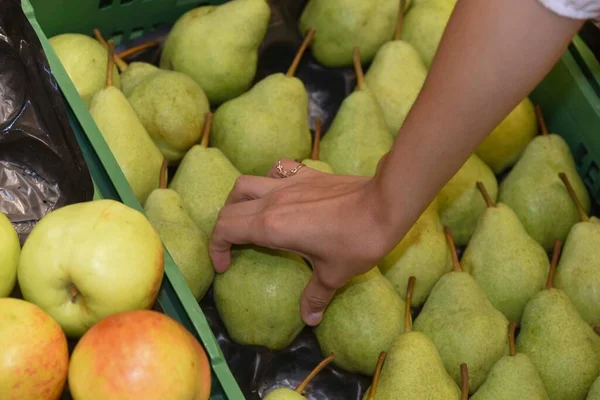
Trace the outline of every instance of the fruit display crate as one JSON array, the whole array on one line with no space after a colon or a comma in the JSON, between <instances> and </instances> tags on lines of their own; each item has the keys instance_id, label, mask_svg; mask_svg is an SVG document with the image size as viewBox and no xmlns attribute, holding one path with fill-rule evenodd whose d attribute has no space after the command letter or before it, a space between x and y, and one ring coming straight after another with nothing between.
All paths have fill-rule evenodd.
<instances>
[{"instance_id":1,"label":"fruit display crate","mask_svg":"<svg viewBox=\"0 0 600 400\"><path fill-rule=\"evenodd\" d=\"M172 25L184 12L203 4L221 4L227 0L22 0L23 9L41 41L54 75L69 107L69 118L85 157L94 182L95 198L111 198L143 212L88 110L48 42L49 37L65 32L90 34L95 27L103 32L107 38L114 39L117 45L140 37L148 33ZM542 107L549 130L564 137L570 147L576 161L578 170L585 182L596 207L600 206L600 137L596 134L600 123L600 66L581 38L576 37L572 44L554 68L531 95L532 101ZM165 248L165 278L157 301L164 312L181 322L201 341L207 351L213 370L212 399L244 399L243 395L228 366L204 314L188 288L172 259Z\"/></svg>"}]
</instances>

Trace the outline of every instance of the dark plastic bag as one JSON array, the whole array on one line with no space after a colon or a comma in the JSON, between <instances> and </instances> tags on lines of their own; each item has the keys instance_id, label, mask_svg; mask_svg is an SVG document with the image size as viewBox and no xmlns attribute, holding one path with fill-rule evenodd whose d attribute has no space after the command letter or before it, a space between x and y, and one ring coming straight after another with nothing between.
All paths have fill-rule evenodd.
<instances>
[{"instance_id":1,"label":"dark plastic bag","mask_svg":"<svg viewBox=\"0 0 600 400\"><path fill-rule=\"evenodd\" d=\"M93 199L93 187L90 175L68 120L62 96L54 79L38 38L23 12L19 0L0 0L0 212L6 214L13 223L23 243L31 230L42 217L51 211L65 205Z\"/></svg>"}]
</instances>

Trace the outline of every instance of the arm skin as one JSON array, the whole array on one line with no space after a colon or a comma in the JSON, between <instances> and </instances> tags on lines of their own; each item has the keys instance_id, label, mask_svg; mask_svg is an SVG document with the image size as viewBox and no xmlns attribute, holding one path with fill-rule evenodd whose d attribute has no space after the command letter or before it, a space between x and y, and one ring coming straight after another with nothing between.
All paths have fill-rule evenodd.
<instances>
[{"instance_id":1,"label":"arm skin","mask_svg":"<svg viewBox=\"0 0 600 400\"><path fill-rule=\"evenodd\" d=\"M248 243L295 252L307 258L313 266L313 277L305 289L301 301L301 315L308 325L318 324L326 307L336 291L354 276L369 270L398 243L441 189L485 138L543 78L561 56L584 21L563 18L546 9L535 0L459 0L452 15L424 86L400 131L392 150L381 160L376 177L356 177L320 173L309 168L302 168L293 177L278 179L274 168L267 177L242 176L237 182L220 214L209 244L211 258L217 272L225 272L231 261L231 245ZM291 170L298 163L283 159L284 168Z\"/></svg>"}]
</instances>

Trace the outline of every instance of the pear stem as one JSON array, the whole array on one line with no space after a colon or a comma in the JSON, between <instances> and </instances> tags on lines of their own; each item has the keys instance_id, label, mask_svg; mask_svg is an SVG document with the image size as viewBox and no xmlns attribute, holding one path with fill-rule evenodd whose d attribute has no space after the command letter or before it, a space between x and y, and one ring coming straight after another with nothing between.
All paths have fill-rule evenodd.
<instances>
[{"instance_id":1,"label":"pear stem","mask_svg":"<svg viewBox=\"0 0 600 400\"><path fill-rule=\"evenodd\" d=\"M411 276L408 281L407 293L406 297L405 306L405 325L404 332L412 332L412 322L411 313L412 297L415 283L416 279L414 276Z\"/></svg>"},{"instance_id":2,"label":"pear stem","mask_svg":"<svg viewBox=\"0 0 600 400\"><path fill-rule=\"evenodd\" d=\"M476 184L484 199L486 203L488 208L491 208L495 206L495 205L490 196L482 181L478 181Z\"/></svg>"},{"instance_id":3,"label":"pear stem","mask_svg":"<svg viewBox=\"0 0 600 400\"><path fill-rule=\"evenodd\" d=\"M541 108L538 104L535 109L536 114L539 125L540 125L541 135L545 136L548 135L548 131L542 112Z\"/></svg>"},{"instance_id":4,"label":"pear stem","mask_svg":"<svg viewBox=\"0 0 600 400\"><path fill-rule=\"evenodd\" d=\"M295 392L301 394L313 378L334 359L334 353L330 353L326 358L319 363L301 383L296 387Z\"/></svg>"},{"instance_id":5,"label":"pear stem","mask_svg":"<svg viewBox=\"0 0 600 400\"><path fill-rule=\"evenodd\" d=\"M594 326L594 330L596 333L596 334L600 335L600 325L596 325L598 326Z\"/></svg>"},{"instance_id":6,"label":"pear stem","mask_svg":"<svg viewBox=\"0 0 600 400\"><path fill-rule=\"evenodd\" d=\"M545 289L549 290L553 288L554 280L555 275L560 254L562 245L561 239L556 239L554 244L552 260L551 261L550 268L546 284Z\"/></svg>"},{"instance_id":7,"label":"pear stem","mask_svg":"<svg viewBox=\"0 0 600 400\"><path fill-rule=\"evenodd\" d=\"M379 356L378 360L374 374L371 386L367 400L373 400L375 399L376 391L379 379L384 362L386 358L386 352L382 351Z\"/></svg>"},{"instance_id":8,"label":"pear stem","mask_svg":"<svg viewBox=\"0 0 600 400\"><path fill-rule=\"evenodd\" d=\"M464 363L460 365L461 375L461 384L462 382L461 389L461 400L468 400L469 391L468 382L468 367L466 363Z\"/></svg>"},{"instance_id":9,"label":"pear stem","mask_svg":"<svg viewBox=\"0 0 600 400\"><path fill-rule=\"evenodd\" d=\"M313 40L315 36L316 32L314 28L311 28L308 32L295 57L293 61L286 74L286 76L291 77L295 76L298 67L302 57L308 47Z\"/></svg>"},{"instance_id":10,"label":"pear stem","mask_svg":"<svg viewBox=\"0 0 600 400\"><path fill-rule=\"evenodd\" d=\"M509 325L509 344L510 356L514 357L516 355L515 338L515 333L517 325L517 323L513 321L511 321Z\"/></svg>"},{"instance_id":11,"label":"pear stem","mask_svg":"<svg viewBox=\"0 0 600 400\"><path fill-rule=\"evenodd\" d=\"M207 112L205 118L205 122L201 141L201 145L205 148L208 148L209 143L212 124L213 114L212 112Z\"/></svg>"},{"instance_id":12,"label":"pear stem","mask_svg":"<svg viewBox=\"0 0 600 400\"><path fill-rule=\"evenodd\" d=\"M160 189L165 189L167 186L167 176L168 160L165 158L162 163L160 171L159 186Z\"/></svg>"},{"instance_id":13,"label":"pear stem","mask_svg":"<svg viewBox=\"0 0 600 400\"><path fill-rule=\"evenodd\" d=\"M573 200L577 209L579 215L582 222L588 222L589 218L582 205L569 180L567 175L563 172L560 172L559 175L560 178L563 182L569 194Z\"/></svg>"},{"instance_id":14,"label":"pear stem","mask_svg":"<svg viewBox=\"0 0 600 400\"><path fill-rule=\"evenodd\" d=\"M107 88L112 86L113 84L113 76L114 54L114 42L110 39L107 44L108 48L108 56L107 73L106 86Z\"/></svg>"},{"instance_id":15,"label":"pear stem","mask_svg":"<svg viewBox=\"0 0 600 400\"><path fill-rule=\"evenodd\" d=\"M124 59L143 50L153 47L157 46L159 45L159 41L154 40L149 42L143 43L139 45L132 47L121 52L116 54L118 58Z\"/></svg>"},{"instance_id":16,"label":"pear stem","mask_svg":"<svg viewBox=\"0 0 600 400\"><path fill-rule=\"evenodd\" d=\"M128 67L127 63L124 62L117 54L113 55L113 59L115 63L121 72L124 72ZM99 29L95 28L93 31L95 37L108 51L108 44L106 40L104 38Z\"/></svg>"},{"instance_id":17,"label":"pear stem","mask_svg":"<svg viewBox=\"0 0 600 400\"><path fill-rule=\"evenodd\" d=\"M320 145L322 130L322 120L318 117L315 122L315 130L312 154L311 158L314 160L319 160L320 152Z\"/></svg>"},{"instance_id":18,"label":"pear stem","mask_svg":"<svg viewBox=\"0 0 600 400\"><path fill-rule=\"evenodd\" d=\"M353 56L353 62L355 71L357 78L357 85L358 89L362 90L365 89L364 70L363 72L360 55L360 51L359 47L354 47Z\"/></svg>"},{"instance_id":19,"label":"pear stem","mask_svg":"<svg viewBox=\"0 0 600 400\"><path fill-rule=\"evenodd\" d=\"M454 240L453 235L449 227L445 225L444 229L445 233L451 253L452 257L453 265L453 271L456 272L462 272L462 269L459 262Z\"/></svg>"},{"instance_id":20,"label":"pear stem","mask_svg":"<svg viewBox=\"0 0 600 400\"><path fill-rule=\"evenodd\" d=\"M398 40L397 41L402 39L402 32L404 16L404 12L406 0L400 0L400 8L398 14L397 24L395 33L394 40Z\"/></svg>"}]
</instances>

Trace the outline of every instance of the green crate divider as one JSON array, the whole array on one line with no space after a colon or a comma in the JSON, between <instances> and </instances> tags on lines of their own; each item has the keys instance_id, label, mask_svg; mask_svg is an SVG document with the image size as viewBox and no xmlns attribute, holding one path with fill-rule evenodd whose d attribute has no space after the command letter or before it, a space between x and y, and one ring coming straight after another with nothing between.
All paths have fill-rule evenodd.
<instances>
[{"instance_id":1,"label":"green crate divider","mask_svg":"<svg viewBox=\"0 0 600 400\"><path fill-rule=\"evenodd\" d=\"M119 201L143 213L142 207L135 197L123 174L86 107L51 46L34 13L34 9L29 0L22 0L22 8L41 42L54 76L58 83L67 104L68 117L86 161L94 183L94 199L103 198ZM203 345L211 364L213 376L211 396L212 400L240 400L245 398L229 369L214 335L198 303L193 296L184 279L169 253L165 247L165 274L157 300L164 312L184 325ZM56 4L43 0L37 3L57 9ZM40 13L48 16L51 11L45 7L40 7ZM93 2L76 0L75 4L83 6ZM192 3L188 2L187 9L193 7ZM170 1L162 1L163 6ZM150 2L157 0L144 0ZM71 19L74 14L69 14Z\"/></svg>"}]
</instances>

